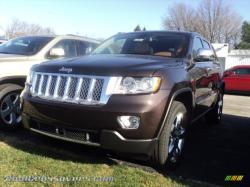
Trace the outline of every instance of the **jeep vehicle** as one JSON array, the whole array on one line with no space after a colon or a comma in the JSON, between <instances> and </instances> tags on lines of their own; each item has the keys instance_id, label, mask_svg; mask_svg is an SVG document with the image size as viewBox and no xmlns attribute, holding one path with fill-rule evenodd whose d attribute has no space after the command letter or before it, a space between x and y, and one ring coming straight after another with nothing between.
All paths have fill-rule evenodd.
<instances>
[{"instance_id":1,"label":"jeep vehicle","mask_svg":"<svg viewBox=\"0 0 250 187\"><path fill-rule=\"evenodd\" d=\"M156 163L163 165L176 166L182 154L187 127L201 116L205 116L211 125L220 122L221 118L223 102L224 84L222 80L223 72L212 47L207 41L196 33L182 32L151 31L117 34L101 44L89 55L68 60L58 60L52 63L46 62L33 67L27 80L26 86L22 94L21 106L23 110L22 117L24 126L32 131L51 137L89 145L97 146L120 153L124 153L153 159Z\"/></svg>"},{"instance_id":2,"label":"jeep vehicle","mask_svg":"<svg viewBox=\"0 0 250 187\"><path fill-rule=\"evenodd\" d=\"M9 130L19 128L21 119L20 106L20 101L19 96L21 91L24 87L26 78L32 65L46 61L58 58L67 57L72 57L85 55L86 51L90 48L95 48L99 42L92 39L75 36L67 35L69 36L30 36L20 37L9 41L1 45L0 46L0 128Z\"/></svg>"}]
</instances>

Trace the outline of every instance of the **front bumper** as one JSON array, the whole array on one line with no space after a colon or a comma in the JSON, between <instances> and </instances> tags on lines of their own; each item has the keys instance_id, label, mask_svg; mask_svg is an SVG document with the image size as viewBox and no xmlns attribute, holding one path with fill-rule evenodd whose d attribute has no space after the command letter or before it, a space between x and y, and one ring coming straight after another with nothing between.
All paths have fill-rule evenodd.
<instances>
[{"instance_id":1,"label":"front bumper","mask_svg":"<svg viewBox=\"0 0 250 187\"><path fill-rule=\"evenodd\" d=\"M67 136L69 128L67 130L60 126L58 133L58 127L51 125L50 130L43 128L45 127L39 128L31 123L42 124L39 122L34 120L27 116L28 115L23 114L23 123L25 128L27 128L36 133L50 137L62 140L88 145L95 146L114 151L125 153L133 153L147 155L151 155L157 142L157 139L146 139L142 140L128 139L124 138L119 132L110 130L103 130L99 133L96 131L81 130L71 129L72 133L74 130L74 137L71 135ZM86 135L88 133L89 138L90 139L86 140Z\"/></svg>"},{"instance_id":2,"label":"front bumper","mask_svg":"<svg viewBox=\"0 0 250 187\"><path fill-rule=\"evenodd\" d=\"M163 118L169 93L169 90L161 90L155 94L145 95L111 96L108 103L103 106L89 106L49 101L37 98L30 97L30 95L26 93L23 94L23 99L22 103L23 111L23 125L27 128L38 133L56 138L74 142L98 146L120 152L144 154L151 154L157 142L157 137ZM117 121L117 116L121 115L135 115L140 117L141 121L139 128L134 130L122 129ZM89 139L85 137L89 135Z\"/></svg>"}]
</instances>

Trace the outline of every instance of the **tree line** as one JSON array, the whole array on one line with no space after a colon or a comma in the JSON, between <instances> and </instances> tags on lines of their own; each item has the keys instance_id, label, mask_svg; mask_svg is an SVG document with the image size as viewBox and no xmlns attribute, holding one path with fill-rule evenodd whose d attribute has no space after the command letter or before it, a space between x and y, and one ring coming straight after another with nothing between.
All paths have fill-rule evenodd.
<instances>
[{"instance_id":1,"label":"tree line","mask_svg":"<svg viewBox=\"0 0 250 187\"><path fill-rule=\"evenodd\" d=\"M207 39L212 43L229 43L231 47L242 49L250 49L250 23L245 21L243 22L242 18L233 8L226 0L201 0L199 5L195 8L187 4L183 3L177 3L172 6L168 8L167 15L163 17L162 24L164 29L168 30L189 31L193 31L198 33ZM44 27L38 24L28 23L24 21L17 19L13 19L9 25L4 28L0 25L0 29L4 31L4 35L6 39L11 39L19 36L28 35L51 35L55 34L54 30L49 27ZM142 28L138 24L133 31L145 31L146 27Z\"/></svg>"},{"instance_id":2,"label":"tree line","mask_svg":"<svg viewBox=\"0 0 250 187\"><path fill-rule=\"evenodd\" d=\"M167 14L163 19L162 24L164 29L168 30L181 31L190 31L197 32L212 43L229 43L231 47L242 49L250 49L250 23L246 22L242 23L242 18L233 8L227 1L223 0L201 0L199 5L195 8L187 4L183 3L177 3L168 9ZM138 26L133 31L141 31L140 26L136 25Z\"/></svg>"},{"instance_id":3,"label":"tree line","mask_svg":"<svg viewBox=\"0 0 250 187\"><path fill-rule=\"evenodd\" d=\"M53 29L49 27L44 27L38 24L29 23L20 20L16 18L12 20L10 24L8 24L4 29L3 25L1 28L4 33L3 33L5 38L8 39L16 38L17 37L27 35L54 35L55 33Z\"/></svg>"}]
</instances>

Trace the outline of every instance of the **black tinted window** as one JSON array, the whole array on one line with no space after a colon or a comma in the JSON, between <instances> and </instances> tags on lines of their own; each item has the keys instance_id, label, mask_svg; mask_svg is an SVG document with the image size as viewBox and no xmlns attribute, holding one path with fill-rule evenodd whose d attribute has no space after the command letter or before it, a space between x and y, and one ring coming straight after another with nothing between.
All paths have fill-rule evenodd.
<instances>
[{"instance_id":1,"label":"black tinted window","mask_svg":"<svg viewBox=\"0 0 250 187\"><path fill-rule=\"evenodd\" d=\"M187 53L189 41L188 35L176 33L129 33L127 34L123 34L117 35L109 39L99 46L93 51L93 54L125 54L146 55L151 55L171 57L175 58L184 57Z\"/></svg>"},{"instance_id":2,"label":"black tinted window","mask_svg":"<svg viewBox=\"0 0 250 187\"><path fill-rule=\"evenodd\" d=\"M56 44L53 48L60 48L64 49L65 56L63 57L73 57L77 56L77 48L75 40L65 39L67 40L62 40Z\"/></svg>"},{"instance_id":3,"label":"black tinted window","mask_svg":"<svg viewBox=\"0 0 250 187\"><path fill-rule=\"evenodd\" d=\"M203 48L206 49L210 49L210 46L208 42L204 40L202 41L203 43Z\"/></svg>"},{"instance_id":4,"label":"black tinted window","mask_svg":"<svg viewBox=\"0 0 250 187\"><path fill-rule=\"evenodd\" d=\"M203 48L203 46L201 40L201 39L196 37L194 40L193 46L193 50L197 51L202 48Z\"/></svg>"},{"instance_id":5,"label":"black tinted window","mask_svg":"<svg viewBox=\"0 0 250 187\"><path fill-rule=\"evenodd\" d=\"M86 54L86 49L88 48L89 44L87 42L79 41L78 42L78 56L82 56Z\"/></svg>"},{"instance_id":6,"label":"black tinted window","mask_svg":"<svg viewBox=\"0 0 250 187\"><path fill-rule=\"evenodd\" d=\"M53 39L53 37L40 37L36 36L38 37L22 37L11 40L6 43L2 44L0 47L0 53L12 54L29 55L33 55L40 51L45 45Z\"/></svg>"},{"instance_id":7,"label":"black tinted window","mask_svg":"<svg viewBox=\"0 0 250 187\"><path fill-rule=\"evenodd\" d=\"M238 75L250 75L250 68L241 68L234 70L235 74Z\"/></svg>"},{"instance_id":8,"label":"black tinted window","mask_svg":"<svg viewBox=\"0 0 250 187\"><path fill-rule=\"evenodd\" d=\"M196 37L195 36L193 43L193 52L196 57L198 50L203 48L203 46L200 38Z\"/></svg>"}]
</instances>

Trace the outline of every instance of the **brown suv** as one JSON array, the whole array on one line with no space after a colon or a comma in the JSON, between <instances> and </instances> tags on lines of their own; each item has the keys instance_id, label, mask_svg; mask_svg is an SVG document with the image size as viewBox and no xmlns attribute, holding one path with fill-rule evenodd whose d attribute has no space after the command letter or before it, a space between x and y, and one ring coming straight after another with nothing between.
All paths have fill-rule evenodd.
<instances>
[{"instance_id":1,"label":"brown suv","mask_svg":"<svg viewBox=\"0 0 250 187\"><path fill-rule=\"evenodd\" d=\"M146 155L161 165L165 164L174 165L179 161L183 148L187 126L204 115L211 124L220 123L223 101L224 84L221 79L223 72L212 47L205 39L195 33L181 32L150 31L146 32L123 33L114 36L105 41L88 56L43 63L33 67L27 80L26 87L22 94L23 122L24 126L32 131L51 137L89 145L97 146L119 152Z\"/></svg>"}]
</instances>

